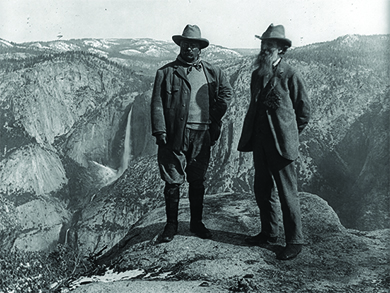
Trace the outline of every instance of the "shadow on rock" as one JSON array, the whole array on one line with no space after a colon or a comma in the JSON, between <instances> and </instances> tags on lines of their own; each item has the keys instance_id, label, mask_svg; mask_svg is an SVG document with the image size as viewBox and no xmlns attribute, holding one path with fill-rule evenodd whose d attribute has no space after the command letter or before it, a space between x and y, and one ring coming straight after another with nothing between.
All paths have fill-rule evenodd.
<instances>
[{"instance_id":1,"label":"shadow on rock","mask_svg":"<svg viewBox=\"0 0 390 293\"><path fill-rule=\"evenodd\" d=\"M110 266L120 261L122 255L132 247L143 243L145 246L156 245L164 245L161 241L161 234L166 223L156 223L143 227L137 227L129 231L127 235L123 238L109 250L96 260L96 264ZM204 240L207 241L211 241L238 246L250 246L244 240L248 235L217 230L210 229L212 236L212 240ZM189 231L189 222L179 222L178 232L175 236L194 237L198 238L193 233ZM280 252L283 248L283 246L279 244L269 245L266 244L258 246L276 253Z\"/></svg>"}]
</instances>

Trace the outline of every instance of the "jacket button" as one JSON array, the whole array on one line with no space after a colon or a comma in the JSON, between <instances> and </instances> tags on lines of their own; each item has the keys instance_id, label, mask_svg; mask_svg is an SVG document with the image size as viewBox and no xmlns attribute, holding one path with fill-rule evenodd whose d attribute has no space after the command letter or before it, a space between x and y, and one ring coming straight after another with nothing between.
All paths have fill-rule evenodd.
<instances>
[{"instance_id":1,"label":"jacket button","mask_svg":"<svg viewBox=\"0 0 390 293\"><path fill-rule=\"evenodd\" d=\"M185 119L183 117L179 119L183 121Z\"/></svg>"},{"instance_id":2,"label":"jacket button","mask_svg":"<svg viewBox=\"0 0 390 293\"><path fill-rule=\"evenodd\" d=\"M185 107L185 104L182 104L182 107Z\"/></svg>"}]
</instances>

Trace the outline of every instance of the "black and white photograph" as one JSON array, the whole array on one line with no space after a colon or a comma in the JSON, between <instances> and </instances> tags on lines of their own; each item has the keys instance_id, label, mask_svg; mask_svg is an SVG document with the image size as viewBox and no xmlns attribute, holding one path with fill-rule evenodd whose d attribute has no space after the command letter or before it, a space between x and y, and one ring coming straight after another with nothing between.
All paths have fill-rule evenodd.
<instances>
[{"instance_id":1,"label":"black and white photograph","mask_svg":"<svg viewBox=\"0 0 390 293\"><path fill-rule=\"evenodd\" d=\"M390 283L390 0L75 0L6 0L0 2L0 293L123 293L334 293L388 293Z\"/></svg>"}]
</instances>

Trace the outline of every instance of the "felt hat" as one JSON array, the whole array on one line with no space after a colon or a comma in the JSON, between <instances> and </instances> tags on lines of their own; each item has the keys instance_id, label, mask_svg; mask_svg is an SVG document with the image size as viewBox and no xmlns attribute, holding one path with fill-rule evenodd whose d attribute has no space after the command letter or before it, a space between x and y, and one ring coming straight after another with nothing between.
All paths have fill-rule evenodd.
<instances>
[{"instance_id":1,"label":"felt hat","mask_svg":"<svg viewBox=\"0 0 390 293\"><path fill-rule=\"evenodd\" d=\"M262 40L275 40L279 41L284 44L288 47L291 47L292 43L289 39L285 37L285 31L283 25L278 25L274 26L272 22L269 27L267 29L262 35L261 37L257 35L254 36Z\"/></svg>"},{"instance_id":2,"label":"felt hat","mask_svg":"<svg viewBox=\"0 0 390 293\"><path fill-rule=\"evenodd\" d=\"M200 43L200 47L201 49L205 48L209 45L209 41L206 39L201 37L201 33L200 28L196 25L190 25L188 24L184 29L182 35L176 35L172 36L172 40L178 45L180 46L180 42L183 40L193 41L197 41Z\"/></svg>"}]
</instances>

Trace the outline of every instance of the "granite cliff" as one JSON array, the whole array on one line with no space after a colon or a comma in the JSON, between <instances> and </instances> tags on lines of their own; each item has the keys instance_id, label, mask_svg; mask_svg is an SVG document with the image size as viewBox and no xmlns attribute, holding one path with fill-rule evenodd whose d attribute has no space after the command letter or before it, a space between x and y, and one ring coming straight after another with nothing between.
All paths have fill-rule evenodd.
<instances>
[{"instance_id":1,"label":"granite cliff","mask_svg":"<svg viewBox=\"0 0 390 293\"><path fill-rule=\"evenodd\" d=\"M142 103L147 95L151 80L134 73L90 54L72 52L67 54L43 55L14 64L10 61L2 61L8 68L1 73L1 134L0 191L9 211L16 207L18 214L16 227L22 227L15 232L15 239L28 238L14 243L16 247L24 249L37 249L48 248L57 242L78 209L83 207L95 190L118 178L128 166L132 144L129 140L131 119L139 119L135 124L144 122L139 117L145 107ZM47 243L41 243L48 231L52 231ZM41 219L32 212L34 210L43 215ZM133 143L142 147L142 140ZM136 110L137 105L141 105L141 111ZM49 218L53 213L55 220Z\"/></svg>"}]
</instances>

